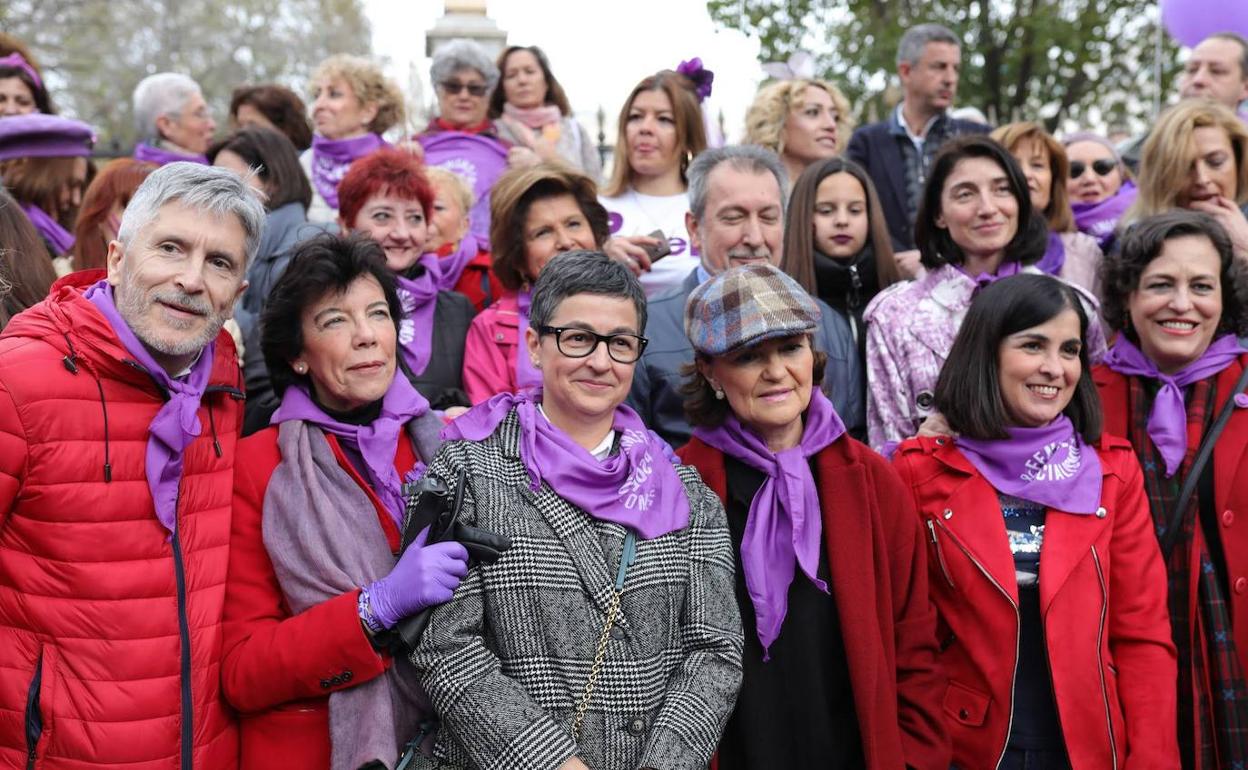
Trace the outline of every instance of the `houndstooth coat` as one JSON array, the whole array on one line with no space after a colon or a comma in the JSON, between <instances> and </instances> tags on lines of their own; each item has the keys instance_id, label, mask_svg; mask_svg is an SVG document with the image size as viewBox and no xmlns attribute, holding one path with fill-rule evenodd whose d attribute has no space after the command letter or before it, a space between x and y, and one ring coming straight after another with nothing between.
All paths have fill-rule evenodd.
<instances>
[{"instance_id":1,"label":"houndstooth coat","mask_svg":"<svg viewBox=\"0 0 1248 770\"><path fill-rule=\"evenodd\" d=\"M544 484L534 493L520 459L518 422L514 410L490 437L480 442L455 441L444 444L427 471L453 485L459 468L467 471L463 521L510 536L513 546L494 566L474 566L448 603L437 607L412 659L442 721L432 759L423 766L530 770L553 769L575 754L594 770L705 769L733 707L742 676L743 633L734 594L734 559L723 507L691 466L677 469L691 504L689 527L655 539L638 541L636 560L629 571L600 677L576 744L571 737L572 717L588 677L614 588L625 532L621 525L595 520Z\"/></svg>"}]
</instances>

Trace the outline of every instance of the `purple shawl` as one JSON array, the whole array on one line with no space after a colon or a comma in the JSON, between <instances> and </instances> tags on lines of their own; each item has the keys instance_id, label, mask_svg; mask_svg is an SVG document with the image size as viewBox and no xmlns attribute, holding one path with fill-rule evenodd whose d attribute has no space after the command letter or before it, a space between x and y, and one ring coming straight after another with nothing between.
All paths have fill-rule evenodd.
<instances>
[{"instance_id":1,"label":"purple shawl","mask_svg":"<svg viewBox=\"0 0 1248 770\"><path fill-rule=\"evenodd\" d=\"M1076 226L1078 230L1095 238L1102 251L1107 251L1108 244L1112 243L1119 219L1136 200L1138 191L1133 181L1126 180L1115 194L1102 201L1095 203L1072 202L1071 206Z\"/></svg>"},{"instance_id":2,"label":"purple shawl","mask_svg":"<svg viewBox=\"0 0 1248 770\"><path fill-rule=\"evenodd\" d=\"M515 388L517 392L538 388L542 385L541 373L534 367L529 357L525 339L526 330L529 326L529 315L531 304L531 291L527 288L522 290L517 294L518 320L518 340L516 357Z\"/></svg>"},{"instance_id":3,"label":"purple shawl","mask_svg":"<svg viewBox=\"0 0 1248 770\"><path fill-rule=\"evenodd\" d=\"M133 155L134 160L148 162L161 166L176 162L187 162L205 165L210 165L206 156L193 154L185 154L165 149L145 143L137 143Z\"/></svg>"},{"instance_id":4,"label":"purple shawl","mask_svg":"<svg viewBox=\"0 0 1248 770\"><path fill-rule=\"evenodd\" d=\"M361 136L338 140L328 139L318 134L313 136L311 148L311 172L312 182L317 191L332 209L338 209L338 186L353 161L387 145L379 134L367 133Z\"/></svg>"},{"instance_id":5,"label":"purple shawl","mask_svg":"<svg viewBox=\"0 0 1248 770\"><path fill-rule=\"evenodd\" d=\"M441 279L439 259L434 253L426 253L417 261L424 269L417 278L412 278L396 275L397 291L403 315L399 325L398 340L405 361L413 374L418 376L424 372L430 362L436 301Z\"/></svg>"},{"instance_id":6,"label":"purple shawl","mask_svg":"<svg viewBox=\"0 0 1248 770\"><path fill-rule=\"evenodd\" d=\"M64 255L71 250L75 242L75 237L58 222L39 207L33 204L22 204L21 208L39 233L55 252L56 256Z\"/></svg>"},{"instance_id":7,"label":"purple shawl","mask_svg":"<svg viewBox=\"0 0 1248 770\"><path fill-rule=\"evenodd\" d=\"M520 428L519 453L534 492L545 482L555 493L598 520L613 522L637 532L642 539L652 539L688 527L690 506L683 484L674 469L678 461L665 441L646 428L637 414L623 404L616 408L612 428L619 433L619 452L601 462L538 412L541 397L540 393L497 394L452 422L441 434L444 441L461 439L480 441L490 436L514 409Z\"/></svg>"},{"instance_id":8,"label":"purple shawl","mask_svg":"<svg viewBox=\"0 0 1248 770\"><path fill-rule=\"evenodd\" d=\"M721 426L712 429L698 427L692 436L763 473L768 477L756 493L751 504L740 550L745 583L756 612L756 632L763 648L764 661L769 660L769 647L779 635L787 612L788 592L798 567L823 592L828 593L827 585L817 576L822 544L822 527L819 491L808 460L845 434L845 427L831 403L818 388L813 387L799 446L773 453L754 431L741 424L734 414L730 414Z\"/></svg>"}]
</instances>

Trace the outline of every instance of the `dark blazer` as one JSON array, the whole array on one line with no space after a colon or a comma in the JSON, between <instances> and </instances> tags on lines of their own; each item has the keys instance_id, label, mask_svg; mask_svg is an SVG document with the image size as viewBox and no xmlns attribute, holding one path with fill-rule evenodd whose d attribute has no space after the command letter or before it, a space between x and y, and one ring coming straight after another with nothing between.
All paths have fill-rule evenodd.
<instances>
[{"instance_id":1,"label":"dark blazer","mask_svg":"<svg viewBox=\"0 0 1248 770\"><path fill-rule=\"evenodd\" d=\"M876 187L895 251L915 249L913 225L908 212L906 197L906 166L899 143L909 140L895 119L895 113L890 113L885 120L863 126L855 129L845 153L846 157L864 167ZM991 131L992 127L968 121L946 117L942 120L950 125L944 127L948 139L960 134L983 134ZM929 155L934 155L937 148L927 150Z\"/></svg>"},{"instance_id":2,"label":"dark blazer","mask_svg":"<svg viewBox=\"0 0 1248 770\"><path fill-rule=\"evenodd\" d=\"M420 393L427 398L434 409L444 410L453 406L472 406L463 388L462 379L465 341L468 329L477 311L468 298L458 292L440 291L437 296L434 313L431 358L423 373L416 375L409 373L400 354L399 359L408 378Z\"/></svg>"}]
</instances>

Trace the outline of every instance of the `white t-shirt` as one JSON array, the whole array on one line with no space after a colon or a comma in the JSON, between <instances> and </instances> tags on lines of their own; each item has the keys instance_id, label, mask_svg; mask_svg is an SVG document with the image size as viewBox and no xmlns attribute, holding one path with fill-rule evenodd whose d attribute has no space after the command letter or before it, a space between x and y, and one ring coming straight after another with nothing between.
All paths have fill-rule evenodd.
<instances>
[{"instance_id":1,"label":"white t-shirt","mask_svg":"<svg viewBox=\"0 0 1248 770\"><path fill-rule=\"evenodd\" d=\"M685 224L685 215L689 210L687 194L683 193L669 196L654 196L638 193L631 189L616 197L600 197L600 203L608 210L611 236L647 235L660 229L668 240L672 252L655 263L651 271L641 274L640 281L649 298L678 285L700 264L700 255L691 243Z\"/></svg>"}]
</instances>

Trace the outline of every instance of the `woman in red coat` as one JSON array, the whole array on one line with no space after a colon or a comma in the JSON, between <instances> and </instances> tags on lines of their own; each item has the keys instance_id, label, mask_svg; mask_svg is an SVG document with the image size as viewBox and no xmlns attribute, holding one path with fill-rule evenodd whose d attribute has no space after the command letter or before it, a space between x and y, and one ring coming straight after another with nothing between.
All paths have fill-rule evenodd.
<instances>
[{"instance_id":1,"label":"woman in red coat","mask_svg":"<svg viewBox=\"0 0 1248 770\"><path fill-rule=\"evenodd\" d=\"M936 404L956 436L916 438L902 443L894 463L911 490L928 538L931 593L939 615L940 660L950 680L943 702L958 768L1172 769L1179 767L1175 731L1175 657L1165 605L1165 575L1149 517L1139 466L1129 444L1101 435L1099 406L1089 370L1086 345L1088 321L1077 295L1066 284L1045 275L1019 275L993 283L973 301L937 383Z\"/></svg>"},{"instance_id":2,"label":"woman in red coat","mask_svg":"<svg viewBox=\"0 0 1248 770\"><path fill-rule=\"evenodd\" d=\"M1129 439L1141 463L1154 524L1162 542L1169 582L1169 610L1178 657L1178 739L1184 768L1227 768L1248 765L1248 692L1244 678L1248 663L1248 518L1248 397L1242 395L1248 356L1234 332L1242 314L1233 283L1233 244L1221 226L1202 213L1176 211L1141 220L1123 235L1120 249L1105 262L1106 291L1105 320L1121 332L1115 345L1093 375L1105 412L1105 430ZM1210 441L1211 425L1225 412L1229 418L1212 445L1212 454L1200 470L1192 468L1201 447ZM1182 489L1190 480L1194 487L1182 512L1176 510Z\"/></svg>"},{"instance_id":3,"label":"woman in red coat","mask_svg":"<svg viewBox=\"0 0 1248 770\"><path fill-rule=\"evenodd\" d=\"M405 376L396 376L396 344L400 305L381 247L371 240L325 236L300 244L266 305L261 343L281 404L270 427L239 443L236 463L234 505L226 595L223 691L241 717L241 768L358 768L365 765L394 768L406 743L420 732L431 710L406 660L392 660L380 639L403 618L447 600L466 572L467 552L458 542L425 545L421 536L396 561L404 506L402 483L415 464L435 455L441 423Z\"/></svg>"},{"instance_id":4,"label":"woman in red coat","mask_svg":"<svg viewBox=\"0 0 1248 770\"><path fill-rule=\"evenodd\" d=\"M939 708L945 682L935 665L934 614L929 600L922 535L904 487L882 457L850 438L830 402L818 388L827 357L810 346L820 310L798 283L771 265L752 265L728 271L697 288L687 304L685 326L697 356L684 391L694 439L679 452L684 462L694 466L724 503L737 552L737 597L746 631L743 686L719 747L718 770L812 767L911 768L947 770L950 745Z\"/></svg>"}]
</instances>

